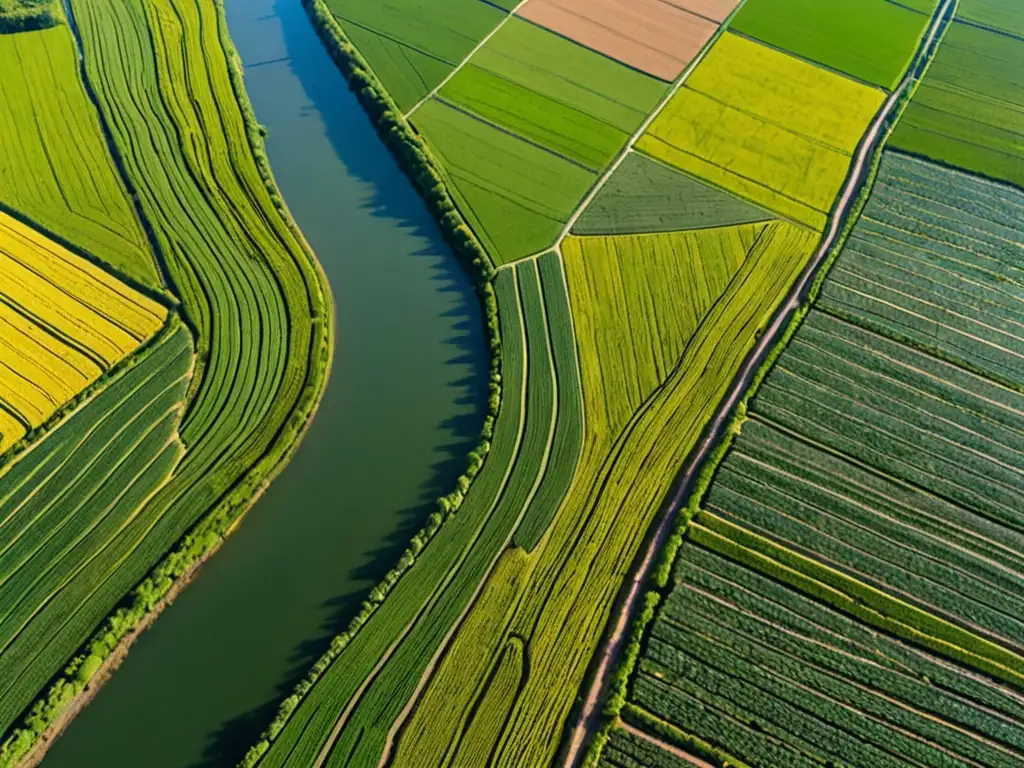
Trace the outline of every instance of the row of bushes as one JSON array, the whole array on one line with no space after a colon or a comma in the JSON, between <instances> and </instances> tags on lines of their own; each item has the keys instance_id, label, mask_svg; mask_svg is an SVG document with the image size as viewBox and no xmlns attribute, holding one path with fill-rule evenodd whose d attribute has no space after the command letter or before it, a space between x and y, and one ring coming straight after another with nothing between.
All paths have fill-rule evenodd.
<instances>
[{"instance_id":1,"label":"row of bushes","mask_svg":"<svg viewBox=\"0 0 1024 768\"><path fill-rule=\"evenodd\" d=\"M490 356L490 373L487 411L477 446L469 452L467 469L456 480L455 489L437 500L437 508L413 537L396 564L372 590L345 631L335 637L326 651L280 706L274 719L240 763L245 768L255 766L306 695L383 602L402 576L413 566L419 554L446 521L458 511L488 455L501 399L501 347L497 298L493 287L494 269L491 261L449 195L443 174L423 140L408 123L366 61L351 43L323 0L304 0L304 5L329 53L367 113L378 134L412 182L437 222L444 238L471 278L482 305Z\"/></svg>"},{"instance_id":2,"label":"row of bushes","mask_svg":"<svg viewBox=\"0 0 1024 768\"><path fill-rule=\"evenodd\" d=\"M733 416L713 452L705 461L689 496L686 508L680 511L672 533L665 544L651 573L652 588L645 596L644 608L634 620L629 642L614 672L603 711L603 724L590 744L583 763L584 768L593 768L598 765L601 753L619 719L631 712L630 720L647 714L628 703L628 685L642 650L647 627L663 594L672 588L671 575L678 552L718 469L746 421L749 404L765 378L800 327L816 300L831 268L841 252L867 202L879 171L884 146L910 101L927 69L922 59L933 56L944 34L944 29L931 47L916 58L910 69L916 79L914 84L902 95L885 126L866 178L835 242L819 266L806 297L787 324L779 340L772 345L751 381ZM696 753L720 762L729 758L725 753L693 743ZM654 724L656 733L672 727L646 715L635 725ZM950 17L942 19L947 25Z\"/></svg>"},{"instance_id":3,"label":"row of bushes","mask_svg":"<svg viewBox=\"0 0 1024 768\"><path fill-rule=\"evenodd\" d=\"M55 26L62 21L61 13L57 7L55 0L0 0L0 34L14 33L45 29Z\"/></svg>"}]
</instances>

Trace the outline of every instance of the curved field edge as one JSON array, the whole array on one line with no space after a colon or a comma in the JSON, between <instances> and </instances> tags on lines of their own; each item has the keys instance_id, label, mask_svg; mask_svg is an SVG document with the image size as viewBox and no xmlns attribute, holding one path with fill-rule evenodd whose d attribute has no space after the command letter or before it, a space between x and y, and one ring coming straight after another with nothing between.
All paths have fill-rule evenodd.
<instances>
[{"instance_id":1,"label":"curved field edge","mask_svg":"<svg viewBox=\"0 0 1024 768\"><path fill-rule=\"evenodd\" d=\"M130 646L191 581L202 564L215 553L294 455L315 415L328 382L334 350L334 305L326 274L286 206L274 180L264 144L262 127L256 118L244 86L244 75L240 57L229 36L222 0L213 0L218 14L218 31L228 64L228 75L246 130L251 156L277 211L296 238L316 277L319 303L317 309L321 336L311 350L311 373L297 401L301 410L293 411L291 418L300 425L292 430L283 428L278 435L291 438L281 442L280 437L248 472L239 487L246 489L244 497L227 498L206 512L150 572L100 624L90 638L26 711L23 724L9 731L0 746L0 767L38 765L51 743L98 692L127 655ZM33 435L68 416L75 409L70 404ZM116 366L72 403L81 404L82 400L121 366Z\"/></svg>"},{"instance_id":2,"label":"curved field edge","mask_svg":"<svg viewBox=\"0 0 1024 768\"><path fill-rule=\"evenodd\" d=\"M627 687L637 665L648 628L655 616L657 607L667 594L673 565L688 529L710 487L715 475L747 418L748 405L814 305L830 272L868 201L879 171L885 146L923 78L955 14L959 0L948 0L937 8L932 23L943 25L929 44L923 43L906 73L913 83L901 93L873 150L871 163L837 236L819 263L809 265L813 277L797 308L783 325L778 339L770 345L730 415L728 411L716 443L709 454L692 466L689 481L680 484L676 495L686 503L675 513L669 508L665 521L678 514L672 529L660 546L649 570L638 572L632 582L644 585L636 603L641 609L633 616L626 615L626 643L614 653L614 663L604 678L592 678L593 685L601 685L603 705L597 723L578 722L577 728L585 728L591 736L581 760L566 760L566 768L578 762L583 768L598 768L603 750L615 729L622 727L623 715L636 708L628 703ZM741 765L735 758L688 734L685 739L673 739L673 743L686 743L697 755L715 761Z\"/></svg>"},{"instance_id":3,"label":"curved field edge","mask_svg":"<svg viewBox=\"0 0 1024 768\"><path fill-rule=\"evenodd\" d=\"M501 369L501 341L497 299L493 283L496 273L493 263L456 206L439 167L425 143L412 128L368 63L353 45L323 0L302 0L311 21L327 51L361 104L378 134L423 199L448 244L471 280L482 306L490 360L487 410L477 446L469 452L467 470L455 480L455 489L438 500L438 508L414 536L396 564L370 592L345 631L335 637L328 648L279 707L274 718L242 760L241 766L255 766L282 730L301 701L369 619L441 527L457 512L490 451L490 442L502 400Z\"/></svg>"}]
</instances>

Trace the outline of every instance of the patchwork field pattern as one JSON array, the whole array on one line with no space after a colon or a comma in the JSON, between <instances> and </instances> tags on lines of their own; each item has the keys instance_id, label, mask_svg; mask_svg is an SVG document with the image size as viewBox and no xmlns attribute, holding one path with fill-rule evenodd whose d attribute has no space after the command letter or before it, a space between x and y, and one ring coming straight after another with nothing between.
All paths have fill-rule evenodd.
<instances>
[{"instance_id":1,"label":"patchwork field pattern","mask_svg":"<svg viewBox=\"0 0 1024 768\"><path fill-rule=\"evenodd\" d=\"M44 438L0 469L0 517L5 522L0 562L0 732L6 732L56 672L66 663L109 610L135 582L120 566L147 533L137 513L169 478L185 452L176 432L192 367L192 350L189 332L174 318L165 330L106 383L103 389ZM95 671L102 659L94 656L78 661L83 681ZM4 749L0 759L11 758Z\"/></svg>"},{"instance_id":2,"label":"patchwork field pattern","mask_svg":"<svg viewBox=\"0 0 1024 768\"><path fill-rule=\"evenodd\" d=\"M517 12L521 17L639 70L666 81L674 80L716 32L720 22L735 6L736 2L711 2L704 0L665 2L661 0L531 0ZM714 13L715 18L706 18L686 10L691 6Z\"/></svg>"},{"instance_id":3,"label":"patchwork field pattern","mask_svg":"<svg viewBox=\"0 0 1024 768\"><path fill-rule=\"evenodd\" d=\"M715 476L677 561L674 586L656 619L631 687L625 720L672 745L733 763L809 766L833 759L880 766L963 764L1010 767L1024 760L1023 711L1016 690L1024 687L1024 557L1024 371L1015 364L1024 326L1016 314L1022 297L1020 213L1024 192L887 151L868 204L822 288L821 297L758 391L739 436ZM607 765L622 765L651 747L623 730L612 738ZM654 764L679 765L663 750Z\"/></svg>"},{"instance_id":4,"label":"patchwork field pattern","mask_svg":"<svg viewBox=\"0 0 1024 768\"><path fill-rule=\"evenodd\" d=\"M639 150L811 229L822 229L863 133L885 98L882 92L729 32L721 37L636 145Z\"/></svg>"},{"instance_id":5,"label":"patchwork field pattern","mask_svg":"<svg viewBox=\"0 0 1024 768\"><path fill-rule=\"evenodd\" d=\"M948 31L928 72L892 136L890 145L960 168L1024 187L1024 75L1020 63L1024 58L1024 32L1020 14L1006 10L1004 15L998 12L998 3L964 2L957 18ZM1006 29L977 27L962 20L973 17L1007 24Z\"/></svg>"},{"instance_id":6,"label":"patchwork field pattern","mask_svg":"<svg viewBox=\"0 0 1024 768\"><path fill-rule=\"evenodd\" d=\"M892 90L898 84L918 47L938 0L921 0L916 9L907 4L883 0L833 0L827 3L816 0L747 0L730 25L734 31L873 85Z\"/></svg>"},{"instance_id":7,"label":"patchwork field pattern","mask_svg":"<svg viewBox=\"0 0 1024 768\"><path fill-rule=\"evenodd\" d=\"M0 213L0 452L6 451L28 432L43 424L51 415L161 328L168 313L165 307L126 286L85 259L75 255L11 217Z\"/></svg>"},{"instance_id":8,"label":"patchwork field pattern","mask_svg":"<svg viewBox=\"0 0 1024 768\"><path fill-rule=\"evenodd\" d=\"M327 4L352 41L371 64L375 73L401 109L408 110L440 83L505 16L494 4L473 0L448 0L440 4L427 0L329 0Z\"/></svg>"},{"instance_id":9,"label":"patchwork field pattern","mask_svg":"<svg viewBox=\"0 0 1024 768\"><path fill-rule=\"evenodd\" d=\"M0 35L0 173L0 201L60 237L115 267L123 274L153 288L161 288L161 280L141 226L104 143L97 117L81 83L72 35L66 24L46 30Z\"/></svg>"},{"instance_id":10,"label":"patchwork field pattern","mask_svg":"<svg viewBox=\"0 0 1024 768\"><path fill-rule=\"evenodd\" d=\"M706 228L772 220L772 214L725 191L706 184L639 153L629 154L583 212L573 227L573 233L579 235L627 234Z\"/></svg>"},{"instance_id":11,"label":"patchwork field pattern","mask_svg":"<svg viewBox=\"0 0 1024 768\"><path fill-rule=\"evenodd\" d=\"M442 98L596 171L611 161L665 92L666 84L628 68L579 45L514 17L495 34L439 93Z\"/></svg>"},{"instance_id":12,"label":"patchwork field pattern","mask_svg":"<svg viewBox=\"0 0 1024 768\"><path fill-rule=\"evenodd\" d=\"M669 244L660 236L625 238L614 244L603 238L567 239L563 247L579 351L586 430L583 454L570 490L545 538L526 560L518 551L509 552L488 581L401 732L394 756L394 765L443 764L450 745L468 744L492 766L548 765L558 747L558 738L622 579L682 458L689 452L756 336L812 251L814 236L791 224L773 222L759 235L735 233L721 250L701 249L713 261L728 252L731 260L696 273L677 267L671 280L659 271L669 259ZM617 292L628 291L661 307L684 304L690 285L696 298L707 294L711 273L725 278L739 260L743 264L697 328L666 329L663 336L648 330L663 352L634 342L642 326L661 323L650 308L627 316L611 309ZM675 257L682 263L692 259L694 235L685 235ZM486 685L492 670L511 681L499 689ZM669 349L686 349L674 364L668 362ZM627 266L618 264L617 255L634 252ZM474 703L477 690L487 695L478 709ZM509 600L508 585L514 585L517 601Z\"/></svg>"},{"instance_id":13,"label":"patchwork field pattern","mask_svg":"<svg viewBox=\"0 0 1024 768\"><path fill-rule=\"evenodd\" d=\"M506 263L542 250L553 243L578 202L596 177L595 173L559 155L516 137L451 106L433 100L424 104L415 114L414 121L442 166L452 194L460 208L491 255L499 263Z\"/></svg>"}]
</instances>

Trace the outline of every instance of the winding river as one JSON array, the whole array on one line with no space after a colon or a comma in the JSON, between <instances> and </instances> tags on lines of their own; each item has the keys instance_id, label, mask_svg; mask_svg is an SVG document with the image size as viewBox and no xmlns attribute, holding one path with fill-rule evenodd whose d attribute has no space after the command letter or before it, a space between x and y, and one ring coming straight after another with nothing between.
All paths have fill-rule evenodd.
<instances>
[{"instance_id":1,"label":"winding river","mask_svg":"<svg viewBox=\"0 0 1024 768\"><path fill-rule=\"evenodd\" d=\"M333 290L337 312L337 344L330 383L314 423L294 459L197 579L138 641L120 670L53 747L43 762L45 767L168 768L232 766L271 718L277 704L353 614L366 591L392 565L437 495L447 491L474 443L484 411L487 361L478 306L469 284L415 192L384 149L315 34L298 0L224 0L230 32L245 64L247 88L258 118L269 130L267 146L275 177L293 214L324 267Z\"/></svg>"}]
</instances>

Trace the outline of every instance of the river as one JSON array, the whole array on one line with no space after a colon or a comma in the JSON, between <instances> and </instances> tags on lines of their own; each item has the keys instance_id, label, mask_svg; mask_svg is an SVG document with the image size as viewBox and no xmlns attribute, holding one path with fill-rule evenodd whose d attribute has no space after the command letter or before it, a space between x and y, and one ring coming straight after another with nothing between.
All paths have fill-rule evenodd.
<instances>
[{"instance_id":1,"label":"river","mask_svg":"<svg viewBox=\"0 0 1024 768\"><path fill-rule=\"evenodd\" d=\"M367 590L388 570L426 515L433 498L449 490L475 440L485 408L487 360L479 309L469 284L423 204L378 139L314 32L298 0L225 0L229 29L246 67L246 86L258 118L269 130L267 148L278 186L329 277L336 305L337 341L330 383L314 423L294 459L197 579L137 642L120 670L55 744L43 762L45 767L168 768L234 765L272 716L277 705L356 610Z\"/></svg>"}]
</instances>

